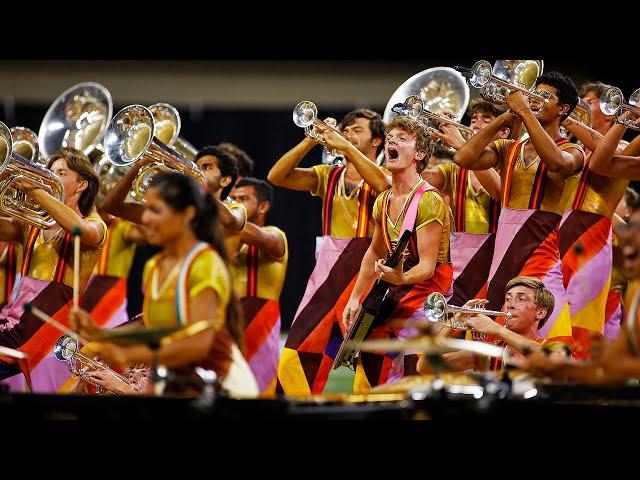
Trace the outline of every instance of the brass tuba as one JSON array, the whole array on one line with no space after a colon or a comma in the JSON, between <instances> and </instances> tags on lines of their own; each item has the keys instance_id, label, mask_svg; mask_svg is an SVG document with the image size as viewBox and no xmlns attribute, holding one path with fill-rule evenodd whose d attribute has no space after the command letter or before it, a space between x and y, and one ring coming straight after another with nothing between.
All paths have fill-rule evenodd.
<instances>
[{"instance_id":1,"label":"brass tuba","mask_svg":"<svg viewBox=\"0 0 640 480\"><path fill-rule=\"evenodd\" d=\"M54 348L54 355L58 361L66 362L68 368L71 373L82 378L89 383L96 387L96 393L101 394L105 393L114 394L116 393L105 389L104 390L103 386L93 382L86 376L87 370L105 370L110 372L124 382L130 385L131 384L125 376L116 372L104 364L92 358L80 351L78 341L72 336L68 334L63 334L57 341Z\"/></svg>"},{"instance_id":2,"label":"brass tuba","mask_svg":"<svg viewBox=\"0 0 640 480\"><path fill-rule=\"evenodd\" d=\"M141 105L129 105L116 114L109 125L104 137L105 156L113 167L126 167L132 165L141 158L147 158L153 161L142 167L132 185L132 190L135 197L141 200L152 179L157 173L169 171L176 171L189 175L202 184L206 183L204 175L197 165L156 138L156 123L152 113L148 108Z\"/></svg>"},{"instance_id":3,"label":"brass tuba","mask_svg":"<svg viewBox=\"0 0 640 480\"><path fill-rule=\"evenodd\" d=\"M87 82L74 85L61 94L50 106L41 124L38 134L41 152L47 158L64 146L83 151L94 163L102 154L102 148L101 143L102 137L111 119L113 106L110 92L102 85L92 82Z\"/></svg>"},{"instance_id":4,"label":"brass tuba","mask_svg":"<svg viewBox=\"0 0 640 480\"><path fill-rule=\"evenodd\" d=\"M148 107L154 117L155 125L155 129L154 134L156 138L166 145L172 148L189 160L194 161L198 151L192 144L179 135L181 128L181 121L179 113L177 109L171 105L166 103L157 103Z\"/></svg>"},{"instance_id":5,"label":"brass tuba","mask_svg":"<svg viewBox=\"0 0 640 480\"><path fill-rule=\"evenodd\" d=\"M444 295L438 292L434 292L429 294L423 306L423 310L426 318L432 322L436 322L443 320L442 326L456 329L465 330L472 329L466 323L455 321L448 315L457 313L470 314L482 314L490 316L503 316L508 319L513 315L509 312L494 311L482 309L461 307L452 305L448 305Z\"/></svg>"},{"instance_id":6,"label":"brass tuba","mask_svg":"<svg viewBox=\"0 0 640 480\"><path fill-rule=\"evenodd\" d=\"M49 213L30 197L13 184L18 180L29 183L41 188L60 201L64 201L64 188L58 176L37 161L38 155L38 143L34 133L21 128L8 129L4 123L0 122L0 186L0 213L18 218L29 224L38 228L47 229L53 227L56 223ZM26 157L15 151L14 144L24 153L31 154L31 157Z\"/></svg>"}]
</instances>

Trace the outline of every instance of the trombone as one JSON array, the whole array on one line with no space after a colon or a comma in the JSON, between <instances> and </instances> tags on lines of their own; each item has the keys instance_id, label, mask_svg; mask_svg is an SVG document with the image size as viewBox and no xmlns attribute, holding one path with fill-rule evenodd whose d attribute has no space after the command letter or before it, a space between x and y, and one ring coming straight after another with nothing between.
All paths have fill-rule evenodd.
<instances>
[{"instance_id":1,"label":"trombone","mask_svg":"<svg viewBox=\"0 0 640 480\"><path fill-rule=\"evenodd\" d=\"M463 132L467 133L470 137L474 132L472 129L454 120L449 118L445 115L440 115L432 112L425 108L424 103L420 96L416 95L411 95L405 99L404 104L397 104L392 107L392 111L397 114L406 116L415 120L419 119L427 125L429 132L439 130L431 124L438 125L444 123L452 126Z\"/></svg>"},{"instance_id":2,"label":"trombone","mask_svg":"<svg viewBox=\"0 0 640 480\"><path fill-rule=\"evenodd\" d=\"M481 96L486 100L496 103L505 103L507 95L514 91L520 91L532 102L539 104L538 108L530 107L534 113L540 112L552 96L549 92L534 93L530 90L535 82L536 78L542 73L542 63L533 60L515 61L497 61L494 68L496 75L492 70L491 64L485 60L479 60L470 69L458 66L454 67L464 75L470 85L481 90Z\"/></svg>"},{"instance_id":3,"label":"trombone","mask_svg":"<svg viewBox=\"0 0 640 480\"><path fill-rule=\"evenodd\" d=\"M83 379L96 387L96 393L103 394L105 391L110 394L115 394L115 393L92 381L87 375L87 370L101 370L108 371L127 384L131 385L130 381L124 376L113 370L97 360L92 358L80 351L78 341L72 336L68 334L63 334L57 341L54 348L54 355L58 361L66 362L68 368L71 373Z\"/></svg>"},{"instance_id":4,"label":"trombone","mask_svg":"<svg viewBox=\"0 0 640 480\"><path fill-rule=\"evenodd\" d=\"M640 117L640 88L635 90L630 97L628 103L625 103L624 97L620 89L616 87L610 87L603 92L600 98L600 110L606 115L614 115L617 123L621 124L628 128L636 130L640 130L640 125L637 118ZM632 120L627 118L622 118L622 114L627 111L636 115L636 119Z\"/></svg>"},{"instance_id":5,"label":"trombone","mask_svg":"<svg viewBox=\"0 0 640 480\"><path fill-rule=\"evenodd\" d=\"M423 310L426 318L430 321L435 323L443 319L442 326L458 330L469 330L473 329L463 321L456 321L448 314L483 314L489 316L504 316L507 320L512 316L511 312L505 312L482 309L470 308L448 305L444 295L438 292L434 292L429 294L423 306Z\"/></svg>"}]
</instances>

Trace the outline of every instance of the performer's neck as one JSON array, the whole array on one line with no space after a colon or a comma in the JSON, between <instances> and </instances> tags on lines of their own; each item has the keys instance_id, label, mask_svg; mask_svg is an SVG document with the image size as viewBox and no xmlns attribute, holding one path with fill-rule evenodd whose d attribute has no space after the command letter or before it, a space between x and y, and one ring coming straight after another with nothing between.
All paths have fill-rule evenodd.
<instances>
[{"instance_id":1,"label":"performer's neck","mask_svg":"<svg viewBox=\"0 0 640 480\"><path fill-rule=\"evenodd\" d=\"M185 232L181 236L170 242L165 246L165 250L168 256L168 257L172 257L177 259L181 259L187 256L187 255L195 245L198 241L194 234L189 230Z\"/></svg>"},{"instance_id":2,"label":"performer's neck","mask_svg":"<svg viewBox=\"0 0 640 480\"><path fill-rule=\"evenodd\" d=\"M394 195L404 195L410 192L422 178L419 173L415 170L415 166L412 165L410 168L392 171L392 191Z\"/></svg>"}]
</instances>

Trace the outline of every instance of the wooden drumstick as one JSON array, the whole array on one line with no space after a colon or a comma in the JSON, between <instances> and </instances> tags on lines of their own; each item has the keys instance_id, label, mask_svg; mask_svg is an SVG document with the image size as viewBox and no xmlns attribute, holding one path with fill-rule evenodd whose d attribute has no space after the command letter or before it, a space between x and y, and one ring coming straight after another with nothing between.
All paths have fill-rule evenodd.
<instances>
[{"instance_id":1,"label":"wooden drumstick","mask_svg":"<svg viewBox=\"0 0 640 480\"><path fill-rule=\"evenodd\" d=\"M25 312L29 312L44 322L50 324L55 328L65 333L73 336L79 340L82 344L86 345L90 342L82 337L77 333L69 328L58 321L54 319L30 303L24 303L23 306Z\"/></svg>"},{"instance_id":2,"label":"wooden drumstick","mask_svg":"<svg viewBox=\"0 0 640 480\"><path fill-rule=\"evenodd\" d=\"M80 256L80 245L81 227L74 227L71 232L74 237L74 256L73 279L73 304L74 308L78 308L79 304L79 290Z\"/></svg>"}]
</instances>

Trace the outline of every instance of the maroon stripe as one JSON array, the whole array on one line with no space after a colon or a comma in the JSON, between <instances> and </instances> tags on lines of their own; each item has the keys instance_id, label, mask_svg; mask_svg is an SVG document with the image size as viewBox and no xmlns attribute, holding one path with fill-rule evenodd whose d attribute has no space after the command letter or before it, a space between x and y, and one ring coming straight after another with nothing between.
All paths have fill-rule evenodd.
<instances>
[{"instance_id":1,"label":"maroon stripe","mask_svg":"<svg viewBox=\"0 0 640 480\"><path fill-rule=\"evenodd\" d=\"M466 193L468 181L468 169L460 168L458 175L458 190L456 194L456 223L455 227L458 232L462 232L466 231Z\"/></svg>"},{"instance_id":2,"label":"maroon stripe","mask_svg":"<svg viewBox=\"0 0 640 480\"><path fill-rule=\"evenodd\" d=\"M562 224L560 228L560 238L559 242L560 252L560 256L562 259L573 246L575 241L579 239L581 235L585 233L603 218L602 216L594 213L579 211L576 210L571 212Z\"/></svg>"},{"instance_id":3,"label":"maroon stripe","mask_svg":"<svg viewBox=\"0 0 640 480\"><path fill-rule=\"evenodd\" d=\"M339 176L345 167L334 167L330 173L328 178L327 189L325 196L323 209L324 213L323 226L323 235L326 236L331 234L331 228L332 208L333 200L337 186Z\"/></svg>"},{"instance_id":4,"label":"maroon stripe","mask_svg":"<svg viewBox=\"0 0 640 480\"><path fill-rule=\"evenodd\" d=\"M462 271L455 280L453 286L453 295L450 301L452 305L463 305L469 300L476 298L478 294L487 282L489 276L495 241L495 234L489 236L469 261Z\"/></svg>"}]
</instances>

